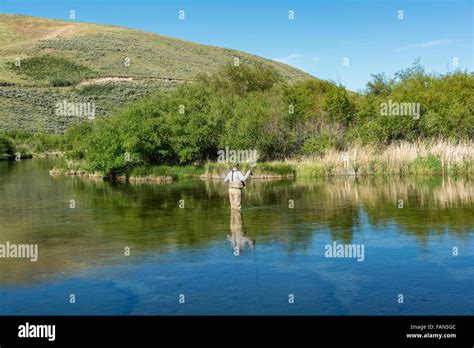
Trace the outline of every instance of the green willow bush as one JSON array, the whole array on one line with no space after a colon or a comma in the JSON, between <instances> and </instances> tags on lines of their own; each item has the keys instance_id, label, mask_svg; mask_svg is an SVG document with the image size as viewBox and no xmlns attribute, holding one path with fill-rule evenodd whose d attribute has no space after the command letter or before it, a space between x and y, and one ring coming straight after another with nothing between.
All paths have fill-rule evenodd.
<instances>
[{"instance_id":1,"label":"green willow bush","mask_svg":"<svg viewBox=\"0 0 474 348\"><path fill-rule=\"evenodd\" d=\"M3 158L3 156L10 156L14 154L15 150L14 145L12 140L4 134L0 133L0 158Z\"/></svg>"},{"instance_id":2,"label":"green willow bush","mask_svg":"<svg viewBox=\"0 0 474 348\"><path fill-rule=\"evenodd\" d=\"M42 153L55 150L63 150L65 145L64 138L60 135L41 132L35 132L27 130L17 130L13 129L0 132L0 155L6 155L4 154L12 155L16 152L19 152L23 155L30 155L33 153Z\"/></svg>"},{"instance_id":3,"label":"green willow bush","mask_svg":"<svg viewBox=\"0 0 474 348\"><path fill-rule=\"evenodd\" d=\"M428 73L416 62L413 67L401 71L390 79L382 74L374 75L363 95L348 91L342 86L319 80L308 80L289 85L273 68L262 65L228 65L212 76L200 75L193 82L181 85L171 92L166 93L159 91L131 104L108 118L76 125L65 133L69 158L84 160L88 170L114 174L132 167L201 163L217 159L217 151L224 148L257 150L261 160L275 160L322 154L329 149L344 150L355 144L383 146L400 140L415 141L442 138L451 140L472 139L474 132L474 74L464 72L457 72L442 76ZM421 113L419 118L409 116L381 115L381 105L389 101L421 104Z\"/></svg>"}]
</instances>

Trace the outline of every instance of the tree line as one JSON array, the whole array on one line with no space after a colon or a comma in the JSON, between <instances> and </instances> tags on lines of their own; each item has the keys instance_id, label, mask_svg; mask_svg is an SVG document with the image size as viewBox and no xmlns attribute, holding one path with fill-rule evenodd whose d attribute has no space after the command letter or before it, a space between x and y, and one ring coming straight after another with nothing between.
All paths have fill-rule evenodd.
<instances>
[{"instance_id":1,"label":"tree line","mask_svg":"<svg viewBox=\"0 0 474 348\"><path fill-rule=\"evenodd\" d=\"M273 160L321 155L329 149L345 150L353 144L383 146L401 140L411 141L430 140L441 138L455 141L472 140L474 133L474 74L460 71L442 75L426 72L418 61L411 67L400 71L390 78L383 74L373 75L362 94L348 91L344 86L326 81L312 79L290 84L273 68L262 64L227 65L213 75L199 75L191 82L184 84L169 92L159 91L131 104L109 117L75 124L64 133L64 147L70 159L83 161L86 170L114 174L135 165L188 164L216 160L219 148L258 150L260 160ZM419 115L381 112L383 108L397 103L408 103L419 106ZM0 148L10 146L0 137Z\"/></svg>"}]
</instances>

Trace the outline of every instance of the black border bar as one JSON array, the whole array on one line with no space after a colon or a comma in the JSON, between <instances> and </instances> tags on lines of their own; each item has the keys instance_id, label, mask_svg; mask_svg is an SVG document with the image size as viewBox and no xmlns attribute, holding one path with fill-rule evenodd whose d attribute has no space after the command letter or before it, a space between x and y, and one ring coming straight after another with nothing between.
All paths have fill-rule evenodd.
<instances>
[{"instance_id":1,"label":"black border bar","mask_svg":"<svg viewBox=\"0 0 474 348\"><path fill-rule=\"evenodd\" d=\"M474 316L0 316L0 348L30 345L38 346L81 345L128 345L133 346L150 344L167 345L183 344L187 345L212 344L222 345L243 343L264 344L283 344L291 346L302 344L347 345L375 344L382 345L436 346L437 345L474 347ZM51 342L46 338L22 338L18 336L19 326L27 323L37 325L55 325L55 341ZM456 334L456 338L407 338L408 333L439 333ZM423 326L433 325L430 330L413 329L412 325Z\"/></svg>"}]
</instances>

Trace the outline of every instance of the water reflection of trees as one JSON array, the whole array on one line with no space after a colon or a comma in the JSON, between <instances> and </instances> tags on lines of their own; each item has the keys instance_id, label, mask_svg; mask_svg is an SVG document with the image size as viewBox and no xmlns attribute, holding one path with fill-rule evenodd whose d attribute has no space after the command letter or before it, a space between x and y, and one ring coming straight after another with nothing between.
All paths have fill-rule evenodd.
<instances>
[{"instance_id":1,"label":"water reflection of trees","mask_svg":"<svg viewBox=\"0 0 474 348\"><path fill-rule=\"evenodd\" d=\"M286 208L290 199L295 201L295 214L291 214L287 209L269 219L277 231L285 231L289 234L281 238L290 243L292 238L296 239L308 237L307 233L300 234L294 231L294 227L305 223L325 226L330 231L332 239L349 243L352 239L354 231L365 232L364 218L377 230L383 230L390 225L395 225L400 233L413 236L424 246L431 236L448 233L459 238L466 238L472 229L471 217L473 209L474 183L469 179L448 177L432 178L428 177L415 179L399 178L334 178L314 180L298 180L290 184L282 182L254 182L246 188L246 197L254 204L272 204ZM281 229L276 226L287 225L287 229Z\"/></svg>"},{"instance_id":2,"label":"water reflection of trees","mask_svg":"<svg viewBox=\"0 0 474 348\"><path fill-rule=\"evenodd\" d=\"M351 231L361 227L362 215L366 215L369 223L381 231L394 222L400 232L416 237L421 244L425 244L430 236L449 233L459 238L466 238L468 230L472 228L471 216L473 208L474 186L473 182L463 178L426 178L412 179L390 178L366 178L354 180L333 178L335 179L316 182L297 182L294 186L301 186L314 193L305 194L302 198L309 204L313 201L319 201L321 207L318 211L317 215L330 229L334 239L350 240Z\"/></svg>"},{"instance_id":3,"label":"water reflection of trees","mask_svg":"<svg viewBox=\"0 0 474 348\"><path fill-rule=\"evenodd\" d=\"M34 273L40 278L54 272L84 269L92 264L130 262L123 255L124 246L132 247L132 256L150 254L157 256L179 249L189 249L191 259L199 249L219 244L227 249L230 214L227 187L219 182L193 180L179 181L169 185L92 182L83 178L61 177L53 178L48 175L44 163L32 161L28 164L2 166L0 189L0 242L39 243L41 259L35 264L22 260L1 260L0 265L0 283L12 283L31 278ZM364 233L369 223L375 231L383 231L386 227L396 225L399 232L415 237L421 245L426 245L431 237L448 233L460 239L466 238L472 229L474 182L463 178L436 178L412 179L388 178L334 178L306 181L250 181L244 191L244 212L247 234L258 243L278 242L290 253L310 247L315 233L329 233L331 239L351 243L354 233ZM70 198L76 199L77 209L72 212L68 207ZM294 209L288 208L289 200L294 200ZM398 208L399 200L403 200L403 209ZM180 200L184 201L184 208L180 208Z\"/></svg>"},{"instance_id":4,"label":"water reflection of trees","mask_svg":"<svg viewBox=\"0 0 474 348\"><path fill-rule=\"evenodd\" d=\"M354 231L364 232L364 218L379 231L394 223L400 232L416 237L421 244L425 244L430 236L449 233L463 239L472 225L470 219L473 204L474 190L474 183L464 178L423 178L413 179L391 178L332 178L309 181L253 181L244 189L244 201L247 206L263 208L246 212L249 230L256 230L263 241L268 236L281 241L290 248L308 244L312 237L310 232L314 231L311 225L325 226L330 231L332 239L349 243L352 239ZM222 214L221 208L227 205L226 187L222 183L208 181L201 183L191 183L168 187L171 191L176 190L191 203L192 217L184 221L199 221L199 217L204 215L217 216ZM164 194L159 197L165 202L161 207L169 207L173 204L176 211L176 198L171 194ZM192 223L185 229L192 235L200 235L200 224ZM289 200L294 200L295 208L291 210L287 207ZM200 238L192 238L186 242L200 243ZM203 242L210 240L208 234ZM206 188L203 193L201 187Z\"/></svg>"}]
</instances>

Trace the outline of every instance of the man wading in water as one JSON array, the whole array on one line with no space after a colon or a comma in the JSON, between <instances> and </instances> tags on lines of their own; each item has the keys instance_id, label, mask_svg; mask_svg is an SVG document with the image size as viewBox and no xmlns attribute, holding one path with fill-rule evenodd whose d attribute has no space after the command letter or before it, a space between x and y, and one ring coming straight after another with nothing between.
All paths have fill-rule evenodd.
<instances>
[{"instance_id":1,"label":"man wading in water","mask_svg":"<svg viewBox=\"0 0 474 348\"><path fill-rule=\"evenodd\" d=\"M224 180L224 183L229 181L229 194L231 209L241 210L241 192L245 184L245 180L253 173L249 170L244 177L239 170L238 164L233 164L232 171L228 174Z\"/></svg>"}]
</instances>

